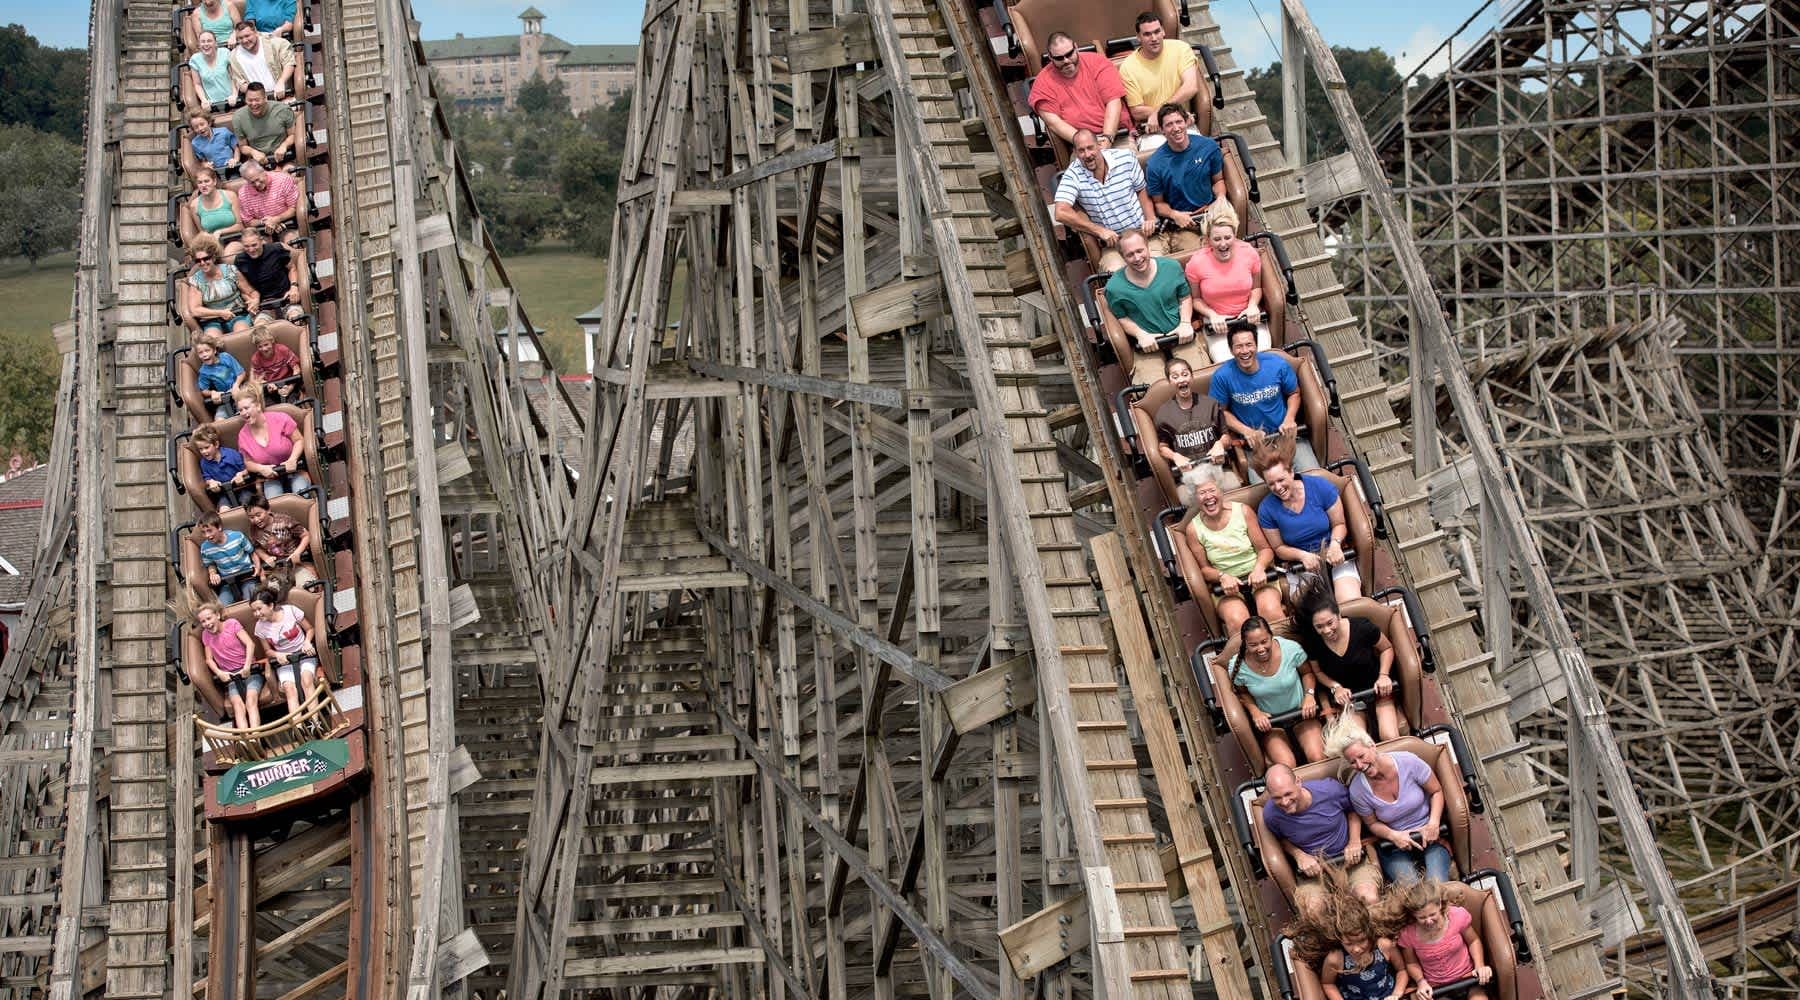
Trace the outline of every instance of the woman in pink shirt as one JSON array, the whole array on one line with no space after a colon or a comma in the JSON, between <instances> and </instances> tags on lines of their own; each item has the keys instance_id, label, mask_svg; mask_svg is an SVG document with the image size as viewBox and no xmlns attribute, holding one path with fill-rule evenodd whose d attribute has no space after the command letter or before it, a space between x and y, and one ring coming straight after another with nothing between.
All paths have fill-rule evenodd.
<instances>
[{"instance_id":1,"label":"woman in pink shirt","mask_svg":"<svg viewBox=\"0 0 1800 1000\"><path fill-rule=\"evenodd\" d=\"M1191 289L1195 317L1205 334L1210 358L1215 363L1231 360L1227 335L1229 324L1236 319L1255 324L1258 329L1258 350L1270 349L1270 335L1260 308L1262 296L1260 255L1253 246L1237 238L1239 221L1230 206L1221 202L1215 206L1207 225L1207 246L1190 256L1184 270Z\"/></svg>"},{"instance_id":2,"label":"woman in pink shirt","mask_svg":"<svg viewBox=\"0 0 1800 1000\"><path fill-rule=\"evenodd\" d=\"M243 423L237 435L237 446L249 473L260 478L264 496L271 498L290 492L299 493L312 485L302 467L304 460L303 433L293 418L281 411L265 411L263 407L263 386L251 382L237 390L234 396Z\"/></svg>"}]
</instances>

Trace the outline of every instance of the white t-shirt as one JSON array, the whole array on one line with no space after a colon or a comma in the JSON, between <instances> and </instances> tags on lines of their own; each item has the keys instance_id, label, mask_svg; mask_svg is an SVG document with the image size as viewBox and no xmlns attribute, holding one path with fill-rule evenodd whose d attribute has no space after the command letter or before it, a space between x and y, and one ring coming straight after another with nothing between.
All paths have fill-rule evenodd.
<instances>
[{"instance_id":1,"label":"white t-shirt","mask_svg":"<svg viewBox=\"0 0 1800 1000\"><path fill-rule=\"evenodd\" d=\"M304 616L300 609L289 603L278 608L274 620L258 620L254 633L277 652L290 656L301 652L306 642L306 633L301 624Z\"/></svg>"},{"instance_id":2,"label":"white t-shirt","mask_svg":"<svg viewBox=\"0 0 1800 1000\"><path fill-rule=\"evenodd\" d=\"M268 59L270 49L266 39L254 55L248 54L241 45L232 50L232 57L247 82L261 82L272 95L276 87L276 81Z\"/></svg>"}]
</instances>

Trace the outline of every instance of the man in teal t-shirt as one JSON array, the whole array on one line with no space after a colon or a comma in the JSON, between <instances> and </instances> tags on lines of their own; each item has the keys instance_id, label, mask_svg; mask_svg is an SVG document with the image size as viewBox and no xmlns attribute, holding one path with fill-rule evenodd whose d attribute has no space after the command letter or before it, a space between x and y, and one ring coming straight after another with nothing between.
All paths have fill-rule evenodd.
<instances>
[{"instance_id":1,"label":"man in teal t-shirt","mask_svg":"<svg viewBox=\"0 0 1800 1000\"><path fill-rule=\"evenodd\" d=\"M1105 285L1106 305L1136 349L1134 357L1119 359L1121 364L1131 366L1133 384L1147 384L1163 377L1164 356L1156 338L1174 334L1179 339L1173 355L1187 359L1196 371L1210 364L1202 344L1198 350L1191 323L1192 311L1189 288L1180 263L1170 258L1151 257L1144 234L1130 230L1118 239L1117 247L1127 266L1113 273Z\"/></svg>"}]
</instances>

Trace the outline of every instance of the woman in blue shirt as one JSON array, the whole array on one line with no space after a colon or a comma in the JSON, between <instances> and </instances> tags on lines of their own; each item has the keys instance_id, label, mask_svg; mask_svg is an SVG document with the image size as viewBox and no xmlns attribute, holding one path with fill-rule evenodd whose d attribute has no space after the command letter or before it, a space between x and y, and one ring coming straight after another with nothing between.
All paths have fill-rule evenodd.
<instances>
[{"instance_id":1,"label":"woman in blue shirt","mask_svg":"<svg viewBox=\"0 0 1800 1000\"><path fill-rule=\"evenodd\" d=\"M215 37L211 32L202 32L198 38L198 51L190 57L187 65L194 74L198 93L205 104L230 106L236 103L238 94L237 85L231 74L231 60L229 54L219 47Z\"/></svg>"},{"instance_id":2,"label":"woman in blue shirt","mask_svg":"<svg viewBox=\"0 0 1800 1000\"><path fill-rule=\"evenodd\" d=\"M1361 595L1361 578L1353 553L1345 550L1348 527L1340 491L1323 475L1296 475L1292 470L1292 454L1282 447L1258 448L1252 458L1252 467L1270 488L1257 507L1258 522L1277 562L1297 564L1300 571L1330 577L1335 595L1341 602Z\"/></svg>"}]
</instances>

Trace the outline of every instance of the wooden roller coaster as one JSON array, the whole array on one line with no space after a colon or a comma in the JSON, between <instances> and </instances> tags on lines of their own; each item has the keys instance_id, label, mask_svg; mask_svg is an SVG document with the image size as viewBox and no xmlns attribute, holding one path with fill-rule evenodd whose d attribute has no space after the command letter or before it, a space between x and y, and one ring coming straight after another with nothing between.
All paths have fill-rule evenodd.
<instances>
[{"instance_id":1,"label":"wooden roller coaster","mask_svg":"<svg viewBox=\"0 0 1800 1000\"><path fill-rule=\"evenodd\" d=\"M305 526L311 578L287 593L314 637L319 668L284 701L274 647L252 644L264 721L235 726L189 608L214 597L194 522L218 508L190 441L193 428L256 434L199 395L181 201L196 165L185 149L187 10L159 0L95 3L83 238L54 462L73 493L49 504L41 576L2 675L0 858L0 996L240 998L669 996L818 997L1320 996L1317 978L1288 949L1294 874L1259 822L1265 751L1231 685L1227 635L1145 412L1171 390L1143 374L1107 300L1100 249L1045 209L1070 153L1028 104L1049 32L1066 29L1103 59L1131 52L1134 10L1075 0L659 0L648 5L607 279L605 327L585 400L518 363L544 354L482 228L405 0L299 0L290 105L303 316L280 334L307 362L278 411L293 418L303 485L271 506ZM1403 748L1440 778L1457 899L1477 916L1502 1000L1600 997L1631 987L1697 997L1732 953L1731 919L1688 920L1520 504L1483 433L1467 446L1488 510L1515 515L1514 570L1558 647L1572 742L1604 789L1651 929L1611 961L1587 907L1602 887L1570 873L1568 819L1592 803L1553 801L1520 732L1456 552L1432 517L1407 424L1300 188L1204 2L1155 0L1170 45L1191 46L1204 69L1193 120L1223 146L1223 188L1262 260L1270 343L1299 373L1306 437L1344 501L1361 594L1354 605L1396 648ZM1391 250L1452 414L1477 405L1417 248L1397 237ZM1327 84L1372 204L1394 212L1373 151L1298 0L1286 2L1293 29ZM1739 914L1766 928L1793 927L1792 903L1773 889ZM220 615L254 629L247 600Z\"/></svg>"}]
</instances>

